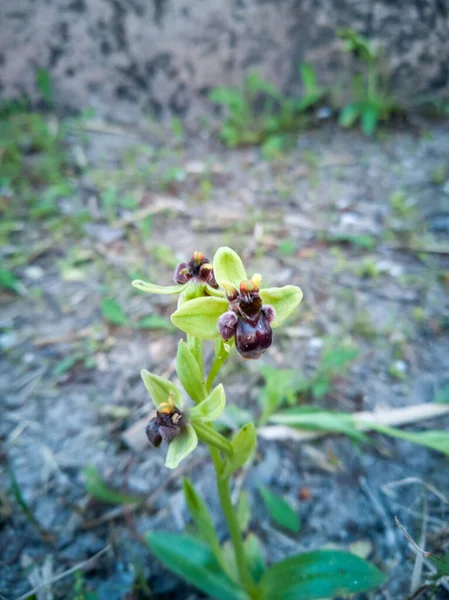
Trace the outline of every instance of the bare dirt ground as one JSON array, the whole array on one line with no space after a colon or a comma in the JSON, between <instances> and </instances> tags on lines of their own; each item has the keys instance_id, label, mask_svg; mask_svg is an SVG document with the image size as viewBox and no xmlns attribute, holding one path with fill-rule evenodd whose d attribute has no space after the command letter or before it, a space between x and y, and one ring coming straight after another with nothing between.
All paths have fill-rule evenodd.
<instances>
[{"instance_id":1,"label":"bare dirt ground","mask_svg":"<svg viewBox=\"0 0 449 600\"><path fill-rule=\"evenodd\" d=\"M43 564L55 576L108 547L84 572L84 590L97 591L97 598L200 598L197 592L163 569L141 542L141 535L148 530L181 531L190 524L182 492L182 477L164 468L164 451L147 448L137 451L125 445L121 434L151 411L150 399L138 375L142 367L173 378L178 332L171 330L168 317L174 306L172 297L143 295L129 285L134 277L170 285L174 266L197 249L211 257L218 246L228 244L242 254L250 272L261 272L268 285L300 284L305 296L298 312L275 336L275 343L261 362L245 362L235 355L222 373L229 401L260 415L261 364L299 370L309 376L318 368L323 345L349 339L360 351L347 373L334 377L328 392L320 400L302 399L333 410L352 411L406 407L429 402L449 381L449 128L446 122L417 133L391 131L375 142L331 126L301 135L294 150L275 164L261 160L257 149L225 151L206 136L183 143L166 142L146 131L86 127L85 137L70 139L76 195L60 201L61 221L22 219L2 251L6 257L18 249L28 256L14 271L23 286L19 295L1 292L1 407L0 597L14 600L41 581ZM433 450L372 433L369 444L357 448L347 439L330 435L311 443L260 440L252 469L240 475L237 484L247 486L253 512L250 527L264 542L268 562L302 550L329 545L357 549L390 575L385 588L362 598L400 600L409 596L415 557L394 521L394 515L429 550L438 553L449 550L449 483L447 458ZM85 490L83 469L94 464L109 486L150 499L146 506L132 511L93 500ZM303 526L297 536L278 531L270 521L256 487L262 483L291 501L299 512ZM210 506L223 539L226 535L213 483L212 467L201 447L182 465ZM127 320L120 326L109 325L100 304L107 297L117 298ZM75 598L73 575L57 581L43 598ZM115 206L111 187L138 199L135 208ZM449 416L416 424L413 429L448 429ZM443 588L422 598L449 598L449 590ZM149 329L136 327L142 317L154 316ZM82 207L90 217L72 228ZM21 493L11 494L11 471ZM20 496L32 514L17 505ZM421 582L430 571L424 563ZM388 485L406 479L400 488Z\"/></svg>"}]
</instances>

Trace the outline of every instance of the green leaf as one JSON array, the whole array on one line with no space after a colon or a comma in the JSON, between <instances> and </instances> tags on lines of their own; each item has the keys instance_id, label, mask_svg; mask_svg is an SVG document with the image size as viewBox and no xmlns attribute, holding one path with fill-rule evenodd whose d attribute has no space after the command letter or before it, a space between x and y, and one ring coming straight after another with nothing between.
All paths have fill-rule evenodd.
<instances>
[{"instance_id":1,"label":"green leaf","mask_svg":"<svg viewBox=\"0 0 449 600\"><path fill-rule=\"evenodd\" d=\"M193 427L188 423L169 445L167 453L165 466L171 469L175 469L183 459L187 457L190 453L194 451L198 443L198 437Z\"/></svg>"},{"instance_id":2,"label":"green leaf","mask_svg":"<svg viewBox=\"0 0 449 600\"><path fill-rule=\"evenodd\" d=\"M368 591L385 583L386 577L373 565L349 553L330 550L322 550L292 556L277 563L268 568L261 580L262 600L310 600L346 596L357 592Z\"/></svg>"},{"instance_id":3,"label":"green leaf","mask_svg":"<svg viewBox=\"0 0 449 600\"><path fill-rule=\"evenodd\" d=\"M117 326L125 325L127 322L126 316L122 308L118 302L113 298L104 298L101 303L101 310L103 318L111 324Z\"/></svg>"},{"instance_id":4,"label":"green leaf","mask_svg":"<svg viewBox=\"0 0 449 600\"><path fill-rule=\"evenodd\" d=\"M179 343L178 348L176 364L176 372L184 388L190 397L197 403L203 401L206 396L206 392L202 375L201 370L196 359L187 344L182 339Z\"/></svg>"},{"instance_id":5,"label":"green leaf","mask_svg":"<svg viewBox=\"0 0 449 600\"><path fill-rule=\"evenodd\" d=\"M200 537L207 543L217 559L221 565L222 557L221 548L210 513L205 503L195 489L192 482L188 478L184 478L183 486L187 507L194 522L198 530Z\"/></svg>"},{"instance_id":6,"label":"green leaf","mask_svg":"<svg viewBox=\"0 0 449 600\"><path fill-rule=\"evenodd\" d=\"M247 275L241 259L235 251L228 247L221 247L216 251L213 261L213 266L215 278L219 285L223 281L230 283L238 289L241 282L242 281L247 279Z\"/></svg>"},{"instance_id":7,"label":"green leaf","mask_svg":"<svg viewBox=\"0 0 449 600\"><path fill-rule=\"evenodd\" d=\"M281 288L268 288L260 290L260 295L264 304L268 304L274 307L276 311L276 316L272 324L271 324L273 328L279 327L290 315L295 310L302 300L303 294L299 287L291 285L288 285Z\"/></svg>"},{"instance_id":8,"label":"green leaf","mask_svg":"<svg viewBox=\"0 0 449 600\"><path fill-rule=\"evenodd\" d=\"M19 283L18 279L14 276L12 272L4 269L0 269L0 288L10 290L16 292L18 291Z\"/></svg>"},{"instance_id":9,"label":"green leaf","mask_svg":"<svg viewBox=\"0 0 449 600\"><path fill-rule=\"evenodd\" d=\"M217 600L249 600L248 595L225 575L220 568L215 557L206 545L200 541L187 536L181 536L165 532L153 532L145 534L145 538L151 550L169 569L206 594Z\"/></svg>"},{"instance_id":10,"label":"green leaf","mask_svg":"<svg viewBox=\"0 0 449 600\"><path fill-rule=\"evenodd\" d=\"M369 104L363 109L361 117L361 122L362 130L365 135L370 136L375 132L377 126L378 120L378 109L374 104Z\"/></svg>"},{"instance_id":11,"label":"green leaf","mask_svg":"<svg viewBox=\"0 0 449 600\"><path fill-rule=\"evenodd\" d=\"M318 399L324 396L328 391L330 384L329 376L328 378L325 374L320 374L311 385L311 391L314 398Z\"/></svg>"},{"instance_id":12,"label":"green leaf","mask_svg":"<svg viewBox=\"0 0 449 600\"><path fill-rule=\"evenodd\" d=\"M449 576L449 552L446 552L442 557L438 557L434 555L428 554L427 557L432 564L437 568L437 578L443 577L445 576Z\"/></svg>"},{"instance_id":13,"label":"green leaf","mask_svg":"<svg viewBox=\"0 0 449 600\"><path fill-rule=\"evenodd\" d=\"M229 304L227 300L215 297L203 297L190 300L179 307L171 317L172 321L176 327L192 335L201 339L212 339L219 336L218 325L218 320L221 315L228 310Z\"/></svg>"},{"instance_id":14,"label":"green leaf","mask_svg":"<svg viewBox=\"0 0 449 600\"><path fill-rule=\"evenodd\" d=\"M203 423L197 421L193 423L194 428L199 439L203 442L208 445L212 445L229 456L233 457L233 448L230 442L221 434L217 431L208 423Z\"/></svg>"},{"instance_id":15,"label":"green leaf","mask_svg":"<svg viewBox=\"0 0 449 600\"><path fill-rule=\"evenodd\" d=\"M351 127L355 122L360 115L360 105L357 103L352 103L345 106L341 111L339 117L339 122L342 127Z\"/></svg>"},{"instance_id":16,"label":"green leaf","mask_svg":"<svg viewBox=\"0 0 449 600\"><path fill-rule=\"evenodd\" d=\"M361 432L357 430L351 415L344 413L314 409L310 407L297 407L279 412L270 417L270 422L307 430L318 431L327 431L346 435L356 441L367 441L367 437Z\"/></svg>"},{"instance_id":17,"label":"green leaf","mask_svg":"<svg viewBox=\"0 0 449 600\"><path fill-rule=\"evenodd\" d=\"M243 490L240 494L239 499L237 504L236 513L237 518L241 531L244 532L247 530L251 517L251 512L249 504L247 491Z\"/></svg>"},{"instance_id":18,"label":"green leaf","mask_svg":"<svg viewBox=\"0 0 449 600\"><path fill-rule=\"evenodd\" d=\"M266 565L262 546L258 538L254 533L249 533L244 542L245 552L251 572L256 582L259 582L265 571Z\"/></svg>"},{"instance_id":19,"label":"green leaf","mask_svg":"<svg viewBox=\"0 0 449 600\"><path fill-rule=\"evenodd\" d=\"M209 422L217 420L222 415L226 402L225 392L222 384L219 384L206 399L195 406L188 412L192 423L199 422Z\"/></svg>"},{"instance_id":20,"label":"green leaf","mask_svg":"<svg viewBox=\"0 0 449 600\"><path fill-rule=\"evenodd\" d=\"M151 314L142 318L137 321L136 325L139 329L158 330L165 330L171 332L175 331L175 329L171 322L165 318L159 315L155 314Z\"/></svg>"},{"instance_id":21,"label":"green leaf","mask_svg":"<svg viewBox=\"0 0 449 600\"><path fill-rule=\"evenodd\" d=\"M107 486L101 477L96 467L92 465L87 465L83 471L83 473L85 480L85 486L88 493L96 499L102 502L112 504L135 504L141 501L138 497L116 491Z\"/></svg>"},{"instance_id":22,"label":"green leaf","mask_svg":"<svg viewBox=\"0 0 449 600\"><path fill-rule=\"evenodd\" d=\"M359 350L352 348L341 346L336 348L326 349L323 355L320 367L321 368L340 371L341 368L352 362L359 354Z\"/></svg>"},{"instance_id":23,"label":"green leaf","mask_svg":"<svg viewBox=\"0 0 449 600\"><path fill-rule=\"evenodd\" d=\"M36 85L40 93L42 98L49 106L53 106L53 91L51 78L49 73L47 69L42 68L38 68L36 74Z\"/></svg>"},{"instance_id":24,"label":"green leaf","mask_svg":"<svg viewBox=\"0 0 449 600\"><path fill-rule=\"evenodd\" d=\"M302 80L307 93L316 92L317 88L317 83L315 71L313 67L308 63L302 63L300 66L300 71Z\"/></svg>"},{"instance_id":25,"label":"green leaf","mask_svg":"<svg viewBox=\"0 0 449 600\"><path fill-rule=\"evenodd\" d=\"M265 503L267 509L271 517L276 524L282 528L286 529L291 532L298 533L300 529L300 519L295 509L283 498L273 493L267 488L260 485L259 490Z\"/></svg>"},{"instance_id":26,"label":"green leaf","mask_svg":"<svg viewBox=\"0 0 449 600\"><path fill-rule=\"evenodd\" d=\"M148 283L141 280L132 280L132 286L142 291L155 294L179 294L185 289L188 284L168 286L161 286L154 284Z\"/></svg>"},{"instance_id":27,"label":"green leaf","mask_svg":"<svg viewBox=\"0 0 449 600\"><path fill-rule=\"evenodd\" d=\"M369 104L362 110L362 130L365 135L372 135L376 131L377 123L379 116L379 111L377 107L373 104Z\"/></svg>"},{"instance_id":28,"label":"green leaf","mask_svg":"<svg viewBox=\"0 0 449 600\"><path fill-rule=\"evenodd\" d=\"M433 402L438 403L449 403L449 385L446 385L446 386L440 389L435 395L433 399Z\"/></svg>"},{"instance_id":29,"label":"green leaf","mask_svg":"<svg viewBox=\"0 0 449 600\"><path fill-rule=\"evenodd\" d=\"M370 423L369 425L370 429L378 431L385 434L433 449L444 454L449 457L449 432L441 430L431 430L420 432L409 432L378 424Z\"/></svg>"},{"instance_id":30,"label":"green leaf","mask_svg":"<svg viewBox=\"0 0 449 600\"><path fill-rule=\"evenodd\" d=\"M151 373L146 370L141 370L141 376L146 388L149 392L156 407L159 408L160 404L168 401L170 395L173 395L173 399L174 403L179 410L182 410L183 406L183 399L182 394L178 387L173 383L161 377Z\"/></svg>"},{"instance_id":31,"label":"green leaf","mask_svg":"<svg viewBox=\"0 0 449 600\"><path fill-rule=\"evenodd\" d=\"M79 354L74 354L76 355L66 357L64 358L56 364L52 371L52 375L55 377L59 377L66 372L72 369L78 361L82 358Z\"/></svg>"},{"instance_id":32,"label":"green leaf","mask_svg":"<svg viewBox=\"0 0 449 600\"><path fill-rule=\"evenodd\" d=\"M257 436L255 427L253 423L248 423L242 427L232 440L231 445L233 449L233 456L226 461L222 475L224 477L230 476L234 472L243 466L255 450L257 445Z\"/></svg>"}]
</instances>

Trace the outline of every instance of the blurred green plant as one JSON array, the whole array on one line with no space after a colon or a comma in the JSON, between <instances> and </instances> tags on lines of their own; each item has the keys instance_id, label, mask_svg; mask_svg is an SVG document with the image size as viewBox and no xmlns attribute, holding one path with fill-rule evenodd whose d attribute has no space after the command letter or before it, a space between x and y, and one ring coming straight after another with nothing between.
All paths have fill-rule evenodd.
<instances>
[{"instance_id":1,"label":"blurred green plant","mask_svg":"<svg viewBox=\"0 0 449 600\"><path fill-rule=\"evenodd\" d=\"M344 50L352 54L359 64L360 72L355 75L352 82L352 93L353 99L340 110L339 122L342 127L350 127L359 121L364 134L370 136L375 132L380 122L388 121L394 113L402 112L402 107L392 97L389 81L382 64L382 56L380 50L375 48L367 39L351 29L343 29L338 32L339 37L344 41Z\"/></svg>"},{"instance_id":2,"label":"blurred green plant","mask_svg":"<svg viewBox=\"0 0 449 600\"><path fill-rule=\"evenodd\" d=\"M274 412L284 404L292 406L296 404L300 398L305 398L309 395L315 399L319 399L328 393L333 379L344 376L351 364L359 355L359 351L350 344L338 344L332 339L327 339L322 355L313 375L308 377L296 369L278 369L264 364L260 369L266 383L259 393L259 402L262 407L262 413L258 425L264 424Z\"/></svg>"},{"instance_id":3,"label":"blurred green plant","mask_svg":"<svg viewBox=\"0 0 449 600\"><path fill-rule=\"evenodd\" d=\"M293 99L284 97L276 86L260 77L257 72L251 72L244 81L241 90L228 87L218 87L213 90L208 98L213 102L227 108L227 116L221 128L220 135L222 140L228 147L232 147L256 144L261 144L264 157L268 159L277 158L288 146L290 141L289 134L306 126L309 120L307 113L321 102L326 94L325 90L318 85L315 71L311 65L304 63L300 67L300 74L305 94L299 99Z\"/></svg>"}]
</instances>

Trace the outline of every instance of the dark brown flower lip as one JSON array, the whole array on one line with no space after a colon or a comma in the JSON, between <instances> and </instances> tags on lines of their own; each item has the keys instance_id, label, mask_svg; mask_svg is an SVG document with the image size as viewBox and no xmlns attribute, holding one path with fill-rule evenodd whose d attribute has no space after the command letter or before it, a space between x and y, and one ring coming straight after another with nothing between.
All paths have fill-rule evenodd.
<instances>
[{"instance_id":1,"label":"dark brown flower lip","mask_svg":"<svg viewBox=\"0 0 449 600\"><path fill-rule=\"evenodd\" d=\"M170 402L161 404L155 416L148 423L146 429L146 434L149 441L152 446L157 447L164 441L168 443L168 444L179 435L186 421L185 415L175 406Z\"/></svg>"}]
</instances>

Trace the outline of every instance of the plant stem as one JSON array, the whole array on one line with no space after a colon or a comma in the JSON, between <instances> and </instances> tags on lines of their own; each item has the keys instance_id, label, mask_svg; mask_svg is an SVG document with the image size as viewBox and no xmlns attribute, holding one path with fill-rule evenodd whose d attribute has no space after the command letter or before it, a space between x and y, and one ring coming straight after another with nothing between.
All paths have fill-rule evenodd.
<instances>
[{"instance_id":1,"label":"plant stem","mask_svg":"<svg viewBox=\"0 0 449 600\"><path fill-rule=\"evenodd\" d=\"M235 556L240 582L249 593L254 592L255 584L248 566L244 548L243 541L235 510L232 504L229 482L230 477L222 478L221 475L223 464L219 452L216 448L209 446L211 457L215 468L217 487L221 506L226 519L234 550Z\"/></svg>"},{"instance_id":2,"label":"plant stem","mask_svg":"<svg viewBox=\"0 0 449 600\"><path fill-rule=\"evenodd\" d=\"M209 444L209 449L215 471L217 487L220 502L227 524L234 550L239 579L242 585L253 598L255 594L256 585L249 569L246 557L241 531L238 522L235 510L232 503L230 491L230 477L222 478L223 462L220 454L220 450ZM215 358L208 377L206 387L209 393L213 382L221 367L226 360L229 353L225 350L222 340L215 348ZM200 368L203 374L204 369L204 365L202 357L203 341L192 336L188 336L189 345L196 357L201 356Z\"/></svg>"},{"instance_id":3,"label":"plant stem","mask_svg":"<svg viewBox=\"0 0 449 600\"><path fill-rule=\"evenodd\" d=\"M220 340L215 349L215 357L208 376L207 378L206 385L207 393L210 393L212 385L222 366L229 356L229 352L225 348L222 340Z\"/></svg>"}]
</instances>

